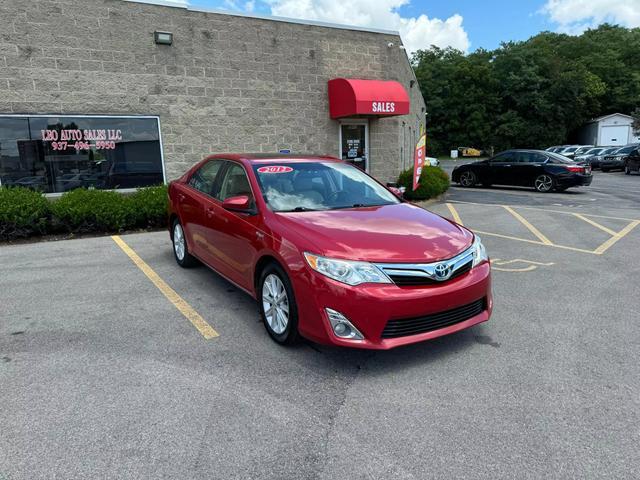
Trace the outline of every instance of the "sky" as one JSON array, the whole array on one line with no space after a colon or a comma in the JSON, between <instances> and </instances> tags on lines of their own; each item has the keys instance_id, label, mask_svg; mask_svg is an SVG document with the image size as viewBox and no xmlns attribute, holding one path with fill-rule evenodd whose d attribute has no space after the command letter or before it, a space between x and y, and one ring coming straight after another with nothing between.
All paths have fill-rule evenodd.
<instances>
[{"instance_id":1,"label":"sky","mask_svg":"<svg viewBox=\"0 0 640 480\"><path fill-rule=\"evenodd\" d=\"M409 52L428 47L432 44L442 47L452 46L468 53L478 48L493 49L499 46L501 42L513 40L525 40L539 32L547 30L572 34L576 34L605 22L631 27L640 27L640 0L401 0L167 0L176 4L187 4L191 6L329 22L399 31L405 46Z\"/></svg>"}]
</instances>

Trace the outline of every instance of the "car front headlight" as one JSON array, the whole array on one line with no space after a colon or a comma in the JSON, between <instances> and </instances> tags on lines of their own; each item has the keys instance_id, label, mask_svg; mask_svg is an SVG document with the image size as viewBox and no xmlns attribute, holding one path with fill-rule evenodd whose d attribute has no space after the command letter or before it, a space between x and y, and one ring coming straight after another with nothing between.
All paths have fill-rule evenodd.
<instances>
[{"instance_id":1,"label":"car front headlight","mask_svg":"<svg viewBox=\"0 0 640 480\"><path fill-rule=\"evenodd\" d=\"M473 259L472 268L477 266L489 259L487 252L484 246L481 241L480 237L476 235L472 246L473 252Z\"/></svg>"},{"instance_id":2,"label":"car front headlight","mask_svg":"<svg viewBox=\"0 0 640 480\"><path fill-rule=\"evenodd\" d=\"M350 285L358 285L364 283L391 283L391 281L379 268L372 264L367 262L352 261L333 259L305 252L304 256L307 262L312 269L328 277L340 282Z\"/></svg>"}]
</instances>

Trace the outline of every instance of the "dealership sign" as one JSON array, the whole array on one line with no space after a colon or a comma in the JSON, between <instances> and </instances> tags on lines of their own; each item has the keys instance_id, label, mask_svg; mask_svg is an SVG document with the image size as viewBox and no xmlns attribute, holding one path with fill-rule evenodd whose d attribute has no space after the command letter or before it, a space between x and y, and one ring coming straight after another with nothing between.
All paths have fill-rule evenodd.
<instances>
[{"instance_id":1,"label":"dealership sign","mask_svg":"<svg viewBox=\"0 0 640 480\"><path fill-rule=\"evenodd\" d=\"M119 129L61 129L41 129L41 141L48 142L53 150L65 150L69 149L82 150L87 150L94 148L97 150L106 149L115 149L117 142L122 140L122 131Z\"/></svg>"},{"instance_id":2,"label":"dealership sign","mask_svg":"<svg viewBox=\"0 0 640 480\"><path fill-rule=\"evenodd\" d=\"M375 113L394 113L395 111L395 102L374 102L376 101L372 102L372 112Z\"/></svg>"}]
</instances>

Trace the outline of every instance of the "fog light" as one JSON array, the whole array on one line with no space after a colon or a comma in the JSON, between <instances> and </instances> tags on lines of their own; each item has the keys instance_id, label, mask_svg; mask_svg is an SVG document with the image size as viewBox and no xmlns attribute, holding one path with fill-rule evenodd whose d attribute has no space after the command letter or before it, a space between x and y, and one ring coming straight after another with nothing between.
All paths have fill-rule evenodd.
<instances>
[{"instance_id":1,"label":"fog light","mask_svg":"<svg viewBox=\"0 0 640 480\"><path fill-rule=\"evenodd\" d=\"M346 339L357 340L361 340L365 338L352 323L343 315L341 313L329 308L325 308L326 312L334 333L337 337Z\"/></svg>"}]
</instances>

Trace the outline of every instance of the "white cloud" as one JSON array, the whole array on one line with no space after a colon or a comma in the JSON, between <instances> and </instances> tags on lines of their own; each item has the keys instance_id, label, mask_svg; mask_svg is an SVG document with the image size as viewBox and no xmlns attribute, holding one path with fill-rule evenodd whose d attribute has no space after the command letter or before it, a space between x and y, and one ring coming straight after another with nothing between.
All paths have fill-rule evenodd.
<instances>
[{"instance_id":1,"label":"white cloud","mask_svg":"<svg viewBox=\"0 0 640 480\"><path fill-rule=\"evenodd\" d=\"M410 53L422 48L427 48L432 44L441 47L451 46L464 51L469 50L470 42L462 24L463 18L456 14L445 20L430 18L424 14L417 17L403 17L397 12L400 7L409 3L410 0L265 0L270 7L273 15L286 17L321 21L365 27L369 27L399 31L405 46Z\"/></svg>"},{"instance_id":2,"label":"white cloud","mask_svg":"<svg viewBox=\"0 0 640 480\"><path fill-rule=\"evenodd\" d=\"M571 34L577 34L587 29L606 22L617 24L628 27L640 27L640 0L548 0L542 9L542 13L548 15L551 20L559 25L559 30Z\"/></svg>"}]
</instances>

